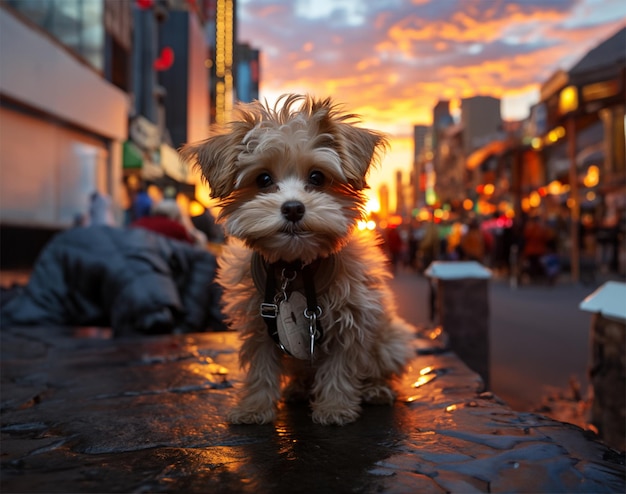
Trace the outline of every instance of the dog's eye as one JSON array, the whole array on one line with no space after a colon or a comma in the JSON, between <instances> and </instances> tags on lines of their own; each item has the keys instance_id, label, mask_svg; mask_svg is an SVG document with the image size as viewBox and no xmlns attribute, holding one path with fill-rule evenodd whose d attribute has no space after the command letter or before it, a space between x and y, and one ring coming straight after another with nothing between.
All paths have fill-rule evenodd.
<instances>
[{"instance_id":1,"label":"dog's eye","mask_svg":"<svg viewBox=\"0 0 626 494\"><path fill-rule=\"evenodd\" d=\"M315 170L310 173L309 178L309 184L314 185L312 186L320 187L324 185L325 183L325 177L324 175L321 171Z\"/></svg>"},{"instance_id":2,"label":"dog's eye","mask_svg":"<svg viewBox=\"0 0 626 494\"><path fill-rule=\"evenodd\" d=\"M257 186L262 189L270 187L273 183L272 177L267 173L261 173L261 174L257 176L256 181Z\"/></svg>"}]
</instances>

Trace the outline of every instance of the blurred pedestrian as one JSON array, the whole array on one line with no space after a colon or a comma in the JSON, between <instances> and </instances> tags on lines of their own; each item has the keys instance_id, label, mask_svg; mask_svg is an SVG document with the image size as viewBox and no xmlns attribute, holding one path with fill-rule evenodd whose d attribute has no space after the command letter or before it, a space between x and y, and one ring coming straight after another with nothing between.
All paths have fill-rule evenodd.
<instances>
[{"instance_id":1,"label":"blurred pedestrian","mask_svg":"<svg viewBox=\"0 0 626 494\"><path fill-rule=\"evenodd\" d=\"M419 245L419 250L421 261L421 271L425 271L431 263L439 258L440 252L440 244L439 229L436 223L432 221L427 221L423 227L424 230L422 238Z\"/></svg>"},{"instance_id":2,"label":"blurred pedestrian","mask_svg":"<svg viewBox=\"0 0 626 494\"><path fill-rule=\"evenodd\" d=\"M87 224L92 225L101 225L116 226L117 224L114 215L112 201L110 197L95 190L90 196L90 201L88 215Z\"/></svg>"},{"instance_id":3,"label":"blurred pedestrian","mask_svg":"<svg viewBox=\"0 0 626 494\"><path fill-rule=\"evenodd\" d=\"M422 234L420 226L418 222L415 218L412 218L411 223L409 227L408 238L408 264L413 268L419 270L419 261L418 257L419 251L419 244L421 240Z\"/></svg>"},{"instance_id":4,"label":"blurred pedestrian","mask_svg":"<svg viewBox=\"0 0 626 494\"><path fill-rule=\"evenodd\" d=\"M523 260L526 264L527 271L531 279L537 279L545 274L545 270L542 261L542 257L548 253L548 243L552 238L551 232L538 215L531 216L524 228L523 233L523 247L522 254Z\"/></svg>"},{"instance_id":5,"label":"blurred pedestrian","mask_svg":"<svg viewBox=\"0 0 626 494\"><path fill-rule=\"evenodd\" d=\"M459 243L461 258L463 260L471 260L483 263L484 261L486 250L486 243L484 234L481 230L480 225L477 219L472 219L469 224L466 232L462 235Z\"/></svg>"},{"instance_id":6,"label":"blurred pedestrian","mask_svg":"<svg viewBox=\"0 0 626 494\"><path fill-rule=\"evenodd\" d=\"M153 205L153 201L147 190L147 186L145 182L140 182L131 206L131 221L135 221L151 215Z\"/></svg>"},{"instance_id":7,"label":"blurred pedestrian","mask_svg":"<svg viewBox=\"0 0 626 494\"><path fill-rule=\"evenodd\" d=\"M183 241L192 244L196 244L196 240L194 237L182 223L182 217L180 209L175 200L171 199L163 199L152 207L151 214L142 217L131 223L131 227L143 228L177 240Z\"/></svg>"},{"instance_id":8,"label":"blurred pedestrian","mask_svg":"<svg viewBox=\"0 0 626 494\"><path fill-rule=\"evenodd\" d=\"M386 229L385 241L391 264L392 273L396 274L398 265L400 263L403 250L403 241L398 228L394 226L391 226Z\"/></svg>"},{"instance_id":9,"label":"blurred pedestrian","mask_svg":"<svg viewBox=\"0 0 626 494\"><path fill-rule=\"evenodd\" d=\"M460 244L464 231L464 226L459 222L453 223L449 232L446 238L446 252L445 252L447 260L459 260L461 256L460 255Z\"/></svg>"}]
</instances>

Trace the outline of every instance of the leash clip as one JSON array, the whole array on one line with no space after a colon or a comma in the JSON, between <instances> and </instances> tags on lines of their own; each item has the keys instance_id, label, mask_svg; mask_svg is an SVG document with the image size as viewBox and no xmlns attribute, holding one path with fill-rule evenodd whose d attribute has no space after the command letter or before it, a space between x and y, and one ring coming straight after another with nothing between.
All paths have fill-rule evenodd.
<instances>
[{"instance_id":1,"label":"leash clip","mask_svg":"<svg viewBox=\"0 0 626 494\"><path fill-rule=\"evenodd\" d=\"M309 328L310 344L310 357L313 361L315 346L315 341L317 337L319 337L320 333L317 327L317 318L321 316L322 310L320 306L316 306L316 310L310 310L308 307L304 309L304 314L305 318L309 321Z\"/></svg>"},{"instance_id":2,"label":"leash clip","mask_svg":"<svg viewBox=\"0 0 626 494\"><path fill-rule=\"evenodd\" d=\"M278 315L278 305L276 304L265 303L261 303L260 308L260 313L261 317L268 319L276 319Z\"/></svg>"}]
</instances>

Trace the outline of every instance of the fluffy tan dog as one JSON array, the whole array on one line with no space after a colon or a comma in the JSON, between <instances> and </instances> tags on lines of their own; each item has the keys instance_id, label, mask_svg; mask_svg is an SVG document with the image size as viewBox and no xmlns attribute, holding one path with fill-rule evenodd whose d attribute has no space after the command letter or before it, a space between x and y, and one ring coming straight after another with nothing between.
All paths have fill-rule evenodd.
<instances>
[{"instance_id":1,"label":"fluffy tan dog","mask_svg":"<svg viewBox=\"0 0 626 494\"><path fill-rule=\"evenodd\" d=\"M391 385L413 354L410 341L416 330L397 317L388 282L390 273L377 236L357 230L356 223L364 214L366 175L387 144L382 134L353 125L357 117L343 113L328 99L321 100L299 95L283 95L273 108L257 102L239 107L240 118L217 130L208 140L183 147L183 156L199 165L210 186L212 197L220 199L221 215L229 241L220 261L218 280L224 289L223 302L231 327L240 331L243 340L240 356L242 366L247 370L241 398L228 417L232 423L267 423L274 420L284 378L290 378L285 389L286 398L310 398L314 423L343 425L358 419L362 403L392 404L395 397Z\"/></svg>"}]
</instances>

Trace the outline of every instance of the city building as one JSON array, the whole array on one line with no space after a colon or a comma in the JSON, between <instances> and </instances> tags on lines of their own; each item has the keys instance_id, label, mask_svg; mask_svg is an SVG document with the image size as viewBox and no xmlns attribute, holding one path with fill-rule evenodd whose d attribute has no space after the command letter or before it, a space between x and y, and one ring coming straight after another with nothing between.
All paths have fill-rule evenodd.
<instances>
[{"instance_id":1,"label":"city building","mask_svg":"<svg viewBox=\"0 0 626 494\"><path fill-rule=\"evenodd\" d=\"M151 181L163 189L168 188L176 193L185 195L189 200L197 199L208 205L208 192L204 189L198 170L181 161L177 151L184 143L200 141L208 136L210 121L209 66L209 46L207 41L203 23L210 15L208 1L203 10L199 8L191 9L186 1L180 0L170 4L167 18L159 24L158 53L165 53L169 50L173 55L173 61L170 67L157 71L158 92L162 106L160 127L162 127L158 167L153 167ZM143 177L147 179L147 170L144 165Z\"/></svg>"},{"instance_id":2,"label":"city building","mask_svg":"<svg viewBox=\"0 0 626 494\"><path fill-rule=\"evenodd\" d=\"M204 15L183 7L170 10L168 17L160 27L160 51L171 49L175 59L170 69L157 72L158 83L164 90L164 125L170 145L176 150L186 143L200 140L206 138L210 122L209 77L209 48L202 23Z\"/></svg>"},{"instance_id":3,"label":"city building","mask_svg":"<svg viewBox=\"0 0 626 494\"><path fill-rule=\"evenodd\" d=\"M522 221L527 215L541 215L553 225L557 234L556 248L573 279L578 280L582 265L595 266L622 274L626 273L626 141L624 129L626 98L626 28L622 28L587 53L569 71L558 69L541 85L539 102L531 107L529 117L524 121L503 125L503 134L498 137L497 132L466 158L468 189L476 191L474 199L487 205L480 213L491 211L508 212L511 203L515 216Z\"/></svg>"},{"instance_id":4,"label":"city building","mask_svg":"<svg viewBox=\"0 0 626 494\"><path fill-rule=\"evenodd\" d=\"M396 202L395 213L403 218L407 216L408 212L407 207L405 196L405 187L403 183L403 174L401 170L397 170L395 175L396 179L395 180Z\"/></svg>"},{"instance_id":5,"label":"city building","mask_svg":"<svg viewBox=\"0 0 626 494\"><path fill-rule=\"evenodd\" d=\"M234 99L236 15L234 0L91 0L87 2L1 0L0 5L0 115L2 156L0 160L0 221L3 264L29 264L53 234L74 224L88 212L90 194L96 191L111 196L119 225L129 221L124 214L139 184L156 185L160 190L208 201L208 194L196 171L180 161L177 150L183 143L205 139L211 122L212 95L229 93ZM250 71L249 95L258 94L258 52L250 48L248 59ZM233 101L218 98L223 116ZM209 73L221 67L220 77L211 82ZM209 20L215 29L211 38Z\"/></svg>"},{"instance_id":6,"label":"city building","mask_svg":"<svg viewBox=\"0 0 626 494\"><path fill-rule=\"evenodd\" d=\"M3 265L29 263L51 235L74 224L77 218L88 210L90 195L96 191L111 196L116 204L122 204L122 172L123 146L127 138L131 88L132 20L130 3L97 1L72 4L58 0L43 2L22 2L18 0L6 0L0 3L0 115L0 150L0 234Z\"/></svg>"},{"instance_id":7,"label":"city building","mask_svg":"<svg viewBox=\"0 0 626 494\"><path fill-rule=\"evenodd\" d=\"M249 43L241 43L237 45L237 55L236 100L243 102L251 102L259 99L260 65L260 51L251 47Z\"/></svg>"},{"instance_id":8,"label":"city building","mask_svg":"<svg viewBox=\"0 0 626 494\"><path fill-rule=\"evenodd\" d=\"M390 192L389 191L389 187L384 184L379 187L378 195L379 197L380 210L378 214L380 218L385 219L390 215L389 196Z\"/></svg>"},{"instance_id":9,"label":"city building","mask_svg":"<svg viewBox=\"0 0 626 494\"><path fill-rule=\"evenodd\" d=\"M439 100L433 109L432 140L433 164L433 168L435 176L435 185L432 196L427 200L427 204L432 205L439 201L438 195L441 193L446 194L445 187L445 182L444 171L442 165L442 150L441 143L443 139L444 131L454 123L450 110L450 102L446 100Z\"/></svg>"},{"instance_id":10,"label":"city building","mask_svg":"<svg viewBox=\"0 0 626 494\"><path fill-rule=\"evenodd\" d=\"M458 208L465 194L465 159L463 137L463 125L460 123L454 124L454 123L438 131L437 144L435 152L435 171L436 177L435 190L437 199L437 203L441 206L447 204Z\"/></svg>"},{"instance_id":11,"label":"city building","mask_svg":"<svg viewBox=\"0 0 626 494\"><path fill-rule=\"evenodd\" d=\"M528 212L534 211L547 216L559 216L569 224L569 237L564 236L562 250L569 255L573 277L577 280L581 264L590 262L613 271L626 272L624 233L626 229L626 143L624 128L626 99L626 28L622 28L583 56L569 71L557 73L546 83L536 117L535 135L531 137L531 144L542 168L544 179L540 187L521 198L522 209Z\"/></svg>"},{"instance_id":12,"label":"city building","mask_svg":"<svg viewBox=\"0 0 626 494\"><path fill-rule=\"evenodd\" d=\"M211 50L210 79L211 123L224 124L229 118L235 102L236 92L236 80L237 62L236 58L237 24L237 15L236 0L212 0L207 29L209 45Z\"/></svg>"},{"instance_id":13,"label":"city building","mask_svg":"<svg viewBox=\"0 0 626 494\"><path fill-rule=\"evenodd\" d=\"M413 129L413 140L414 144L413 163L411 178L412 194L412 200L411 209L423 207L425 204L425 182L426 178L425 165L428 159L432 156L430 143L431 139L431 127L424 125L415 125Z\"/></svg>"},{"instance_id":14,"label":"city building","mask_svg":"<svg viewBox=\"0 0 626 494\"><path fill-rule=\"evenodd\" d=\"M500 99L489 96L476 96L468 98L461 99L461 109L460 120L462 128L462 134L463 152L465 156L469 156L475 150L490 142L503 138L501 111L500 112L501 103Z\"/></svg>"},{"instance_id":15,"label":"city building","mask_svg":"<svg viewBox=\"0 0 626 494\"><path fill-rule=\"evenodd\" d=\"M427 204L447 205L452 212L462 212L464 199L475 196L474 187L475 177L468 170L467 163L473 153L485 145L505 138L500 111L500 100L489 96L477 96L461 100L461 110L459 122L454 122L449 111L449 102L443 101L438 102L433 111L433 164L435 175L435 200L426 200Z\"/></svg>"},{"instance_id":16,"label":"city building","mask_svg":"<svg viewBox=\"0 0 626 494\"><path fill-rule=\"evenodd\" d=\"M206 65L208 50L201 23L206 14L195 4L190 4L183 0L143 0L131 3L133 14L133 80L132 105L129 116L128 138L124 147L124 182L129 201L133 198L141 184L154 185L162 192L174 197L181 193L194 198L197 178L189 167L180 161L177 149L192 137L201 138L201 134L206 135L208 127L208 72Z\"/></svg>"}]
</instances>

